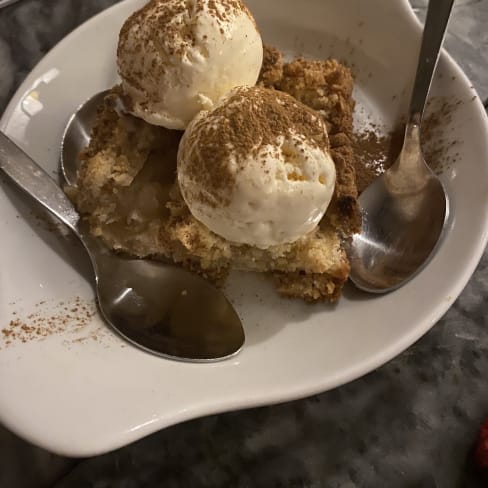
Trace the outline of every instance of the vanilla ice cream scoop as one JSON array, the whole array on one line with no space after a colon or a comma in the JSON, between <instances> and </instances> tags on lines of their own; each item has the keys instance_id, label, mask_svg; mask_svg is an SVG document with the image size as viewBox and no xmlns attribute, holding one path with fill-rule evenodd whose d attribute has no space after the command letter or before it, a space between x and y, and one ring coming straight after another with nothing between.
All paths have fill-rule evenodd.
<instances>
[{"instance_id":1,"label":"vanilla ice cream scoop","mask_svg":"<svg viewBox=\"0 0 488 488\"><path fill-rule=\"evenodd\" d=\"M294 241L314 230L326 211L334 192L336 175L335 166L329 152L329 144L325 124L318 114L285 93L258 87L238 87L224 97L214 110L200 113L189 125L180 143L178 154L178 181L182 195L193 216L214 232L230 241L264 248Z\"/></svg>"},{"instance_id":2,"label":"vanilla ice cream scoop","mask_svg":"<svg viewBox=\"0 0 488 488\"><path fill-rule=\"evenodd\" d=\"M199 111L212 109L218 100L237 85L254 85L258 79L263 57L262 41L251 13L240 0L152 0L129 18L121 29L117 53L118 70L129 111L151 124L160 125L170 129L184 129Z\"/></svg>"}]
</instances>

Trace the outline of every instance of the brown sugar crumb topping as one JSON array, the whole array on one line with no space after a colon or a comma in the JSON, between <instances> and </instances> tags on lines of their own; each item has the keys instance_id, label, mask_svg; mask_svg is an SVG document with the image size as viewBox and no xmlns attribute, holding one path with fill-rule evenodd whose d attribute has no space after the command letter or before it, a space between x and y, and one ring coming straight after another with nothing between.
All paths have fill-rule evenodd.
<instances>
[{"instance_id":1,"label":"brown sugar crumb topping","mask_svg":"<svg viewBox=\"0 0 488 488\"><path fill-rule=\"evenodd\" d=\"M350 136L352 132L352 112L353 104L351 96L353 88L353 80L350 70L333 59L319 61L299 58L289 63L285 63L283 67L283 78L279 81L277 88L290 94L308 106L319 112L326 121L329 134L334 134L338 132L343 132Z\"/></svg>"},{"instance_id":2,"label":"brown sugar crumb topping","mask_svg":"<svg viewBox=\"0 0 488 488\"><path fill-rule=\"evenodd\" d=\"M263 153L263 148L269 148L269 155L279 157L276 146L279 138L292 134L301 139L302 143L328 151L329 143L324 123L317 113L285 93L259 87L239 87L219 106L208 115L196 120L188 135L186 155L189 174L197 177L201 187L206 189L206 194L193 195L200 200L213 205L228 205L230 201L230 190L235 181L235 175L244 168L245 162L251 158L260 160L264 163L264 159L268 154ZM236 163L231 167L230 162Z\"/></svg>"},{"instance_id":3,"label":"brown sugar crumb topping","mask_svg":"<svg viewBox=\"0 0 488 488\"><path fill-rule=\"evenodd\" d=\"M258 84L265 87L275 87L283 77L283 57L280 51L273 47L265 45L263 47L263 61L259 77Z\"/></svg>"}]
</instances>

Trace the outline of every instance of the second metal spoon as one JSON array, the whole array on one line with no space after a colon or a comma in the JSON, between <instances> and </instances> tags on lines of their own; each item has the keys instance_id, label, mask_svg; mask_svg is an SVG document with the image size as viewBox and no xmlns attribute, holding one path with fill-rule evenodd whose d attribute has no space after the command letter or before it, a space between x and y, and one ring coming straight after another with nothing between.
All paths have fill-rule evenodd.
<instances>
[{"instance_id":1,"label":"second metal spoon","mask_svg":"<svg viewBox=\"0 0 488 488\"><path fill-rule=\"evenodd\" d=\"M420 141L420 127L427 98L454 0L430 0L424 31L416 76L405 133L403 148L395 164L381 176L376 179L360 196L359 201L363 216L363 227L361 233L354 236L347 248L351 263L351 279L358 288L375 293L384 293L402 286L426 265L444 230L449 208L447 195L442 184L428 166L423 158Z\"/></svg>"},{"instance_id":2,"label":"second metal spoon","mask_svg":"<svg viewBox=\"0 0 488 488\"><path fill-rule=\"evenodd\" d=\"M113 253L89 233L80 220L80 216L63 191L45 171L4 134L0 132L0 170L35 200L71 229L82 242L89 255L94 269L99 309L103 317L116 331L133 344L149 352L172 359L194 362L205 362L219 360L233 356L242 348L244 341L244 332L239 318L232 306L222 293L200 277L176 267L150 261L126 258Z\"/></svg>"}]
</instances>

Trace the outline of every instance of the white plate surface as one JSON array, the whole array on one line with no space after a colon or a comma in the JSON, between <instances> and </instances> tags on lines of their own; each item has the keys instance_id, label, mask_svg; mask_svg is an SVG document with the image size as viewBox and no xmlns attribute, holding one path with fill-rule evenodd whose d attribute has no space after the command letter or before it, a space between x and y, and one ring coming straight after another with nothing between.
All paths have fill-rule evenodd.
<instances>
[{"instance_id":1,"label":"white plate surface","mask_svg":"<svg viewBox=\"0 0 488 488\"><path fill-rule=\"evenodd\" d=\"M0 421L19 435L54 452L74 456L94 455L122 446L166 426L198 416L298 398L333 388L368 372L394 357L429 330L455 300L474 270L485 247L488 233L488 127L486 115L468 80L448 55L443 56L432 94L462 101L444 128L444 135L460 141L454 149L460 156L442 173L453 206L447 236L429 266L404 288L383 297L364 297L349 291L337 307L311 306L278 298L265 280L251 276L233 276L227 291L244 322L248 340L244 351L236 358L220 364L202 365L183 364L157 358L128 346L105 327L96 314L87 325L77 327L69 318L59 332L40 340L16 341L7 346L0 333ZM289 53L319 57L338 56L354 63L357 76L358 111L389 126L402 112L398 95L409 92L421 29L406 0L302 0L248 0L266 41ZM59 139L69 115L85 98L113 84L115 77L115 50L118 31L125 18L144 2L137 0L125 0L87 22L56 46L35 68L16 93L1 122L1 128L51 173L57 170ZM0 330L17 317L29 323L28 314L45 317L58 314L62 301L70 303L77 295L84 304L92 301L93 294L82 250L40 226L19 194L3 183L0 188Z\"/></svg>"}]
</instances>

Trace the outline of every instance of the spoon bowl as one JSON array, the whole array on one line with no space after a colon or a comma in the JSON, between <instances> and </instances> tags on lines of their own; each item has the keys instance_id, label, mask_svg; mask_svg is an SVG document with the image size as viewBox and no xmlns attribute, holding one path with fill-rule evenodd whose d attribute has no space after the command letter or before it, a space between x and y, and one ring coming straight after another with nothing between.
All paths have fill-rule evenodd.
<instances>
[{"instance_id":1,"label":"spoon bowl","mask_svg":"<svg viewBox=\"0 0 488 488\"><path fill-rule=\"evenodd\" d=\"M141 260L115 254L83 230L84 242L91 255L97 258L91 260L96 273L96 284L100 310L107 322L116 327L118 333L133 344L150 352L155 352L161 356L185 361L202 362L230 357L240 350L245 339L239 317L224 296L206 281L196 275L175 267L148 260Z\"/></svg>"},{"instance_id":2,"label":"spoon bowl","mask_svg":"<svg viewBox=\"0 0 488 488\"><path fill-rule=\"evenodd\" d=\"M449 207L446 193L442 184L425 163L420 151L419 130L418 126L407 125L407 129L410 133L406 134L406 143L397 162L366 189L359 198L359 206L363 209L362 232L353 236L352 240L349 244L349 255L351 263L351 279L359 288L372 293L382 293L396 289L412 278L425 266L435 250L445 227Z\"/></svg>"}]
</instances>

